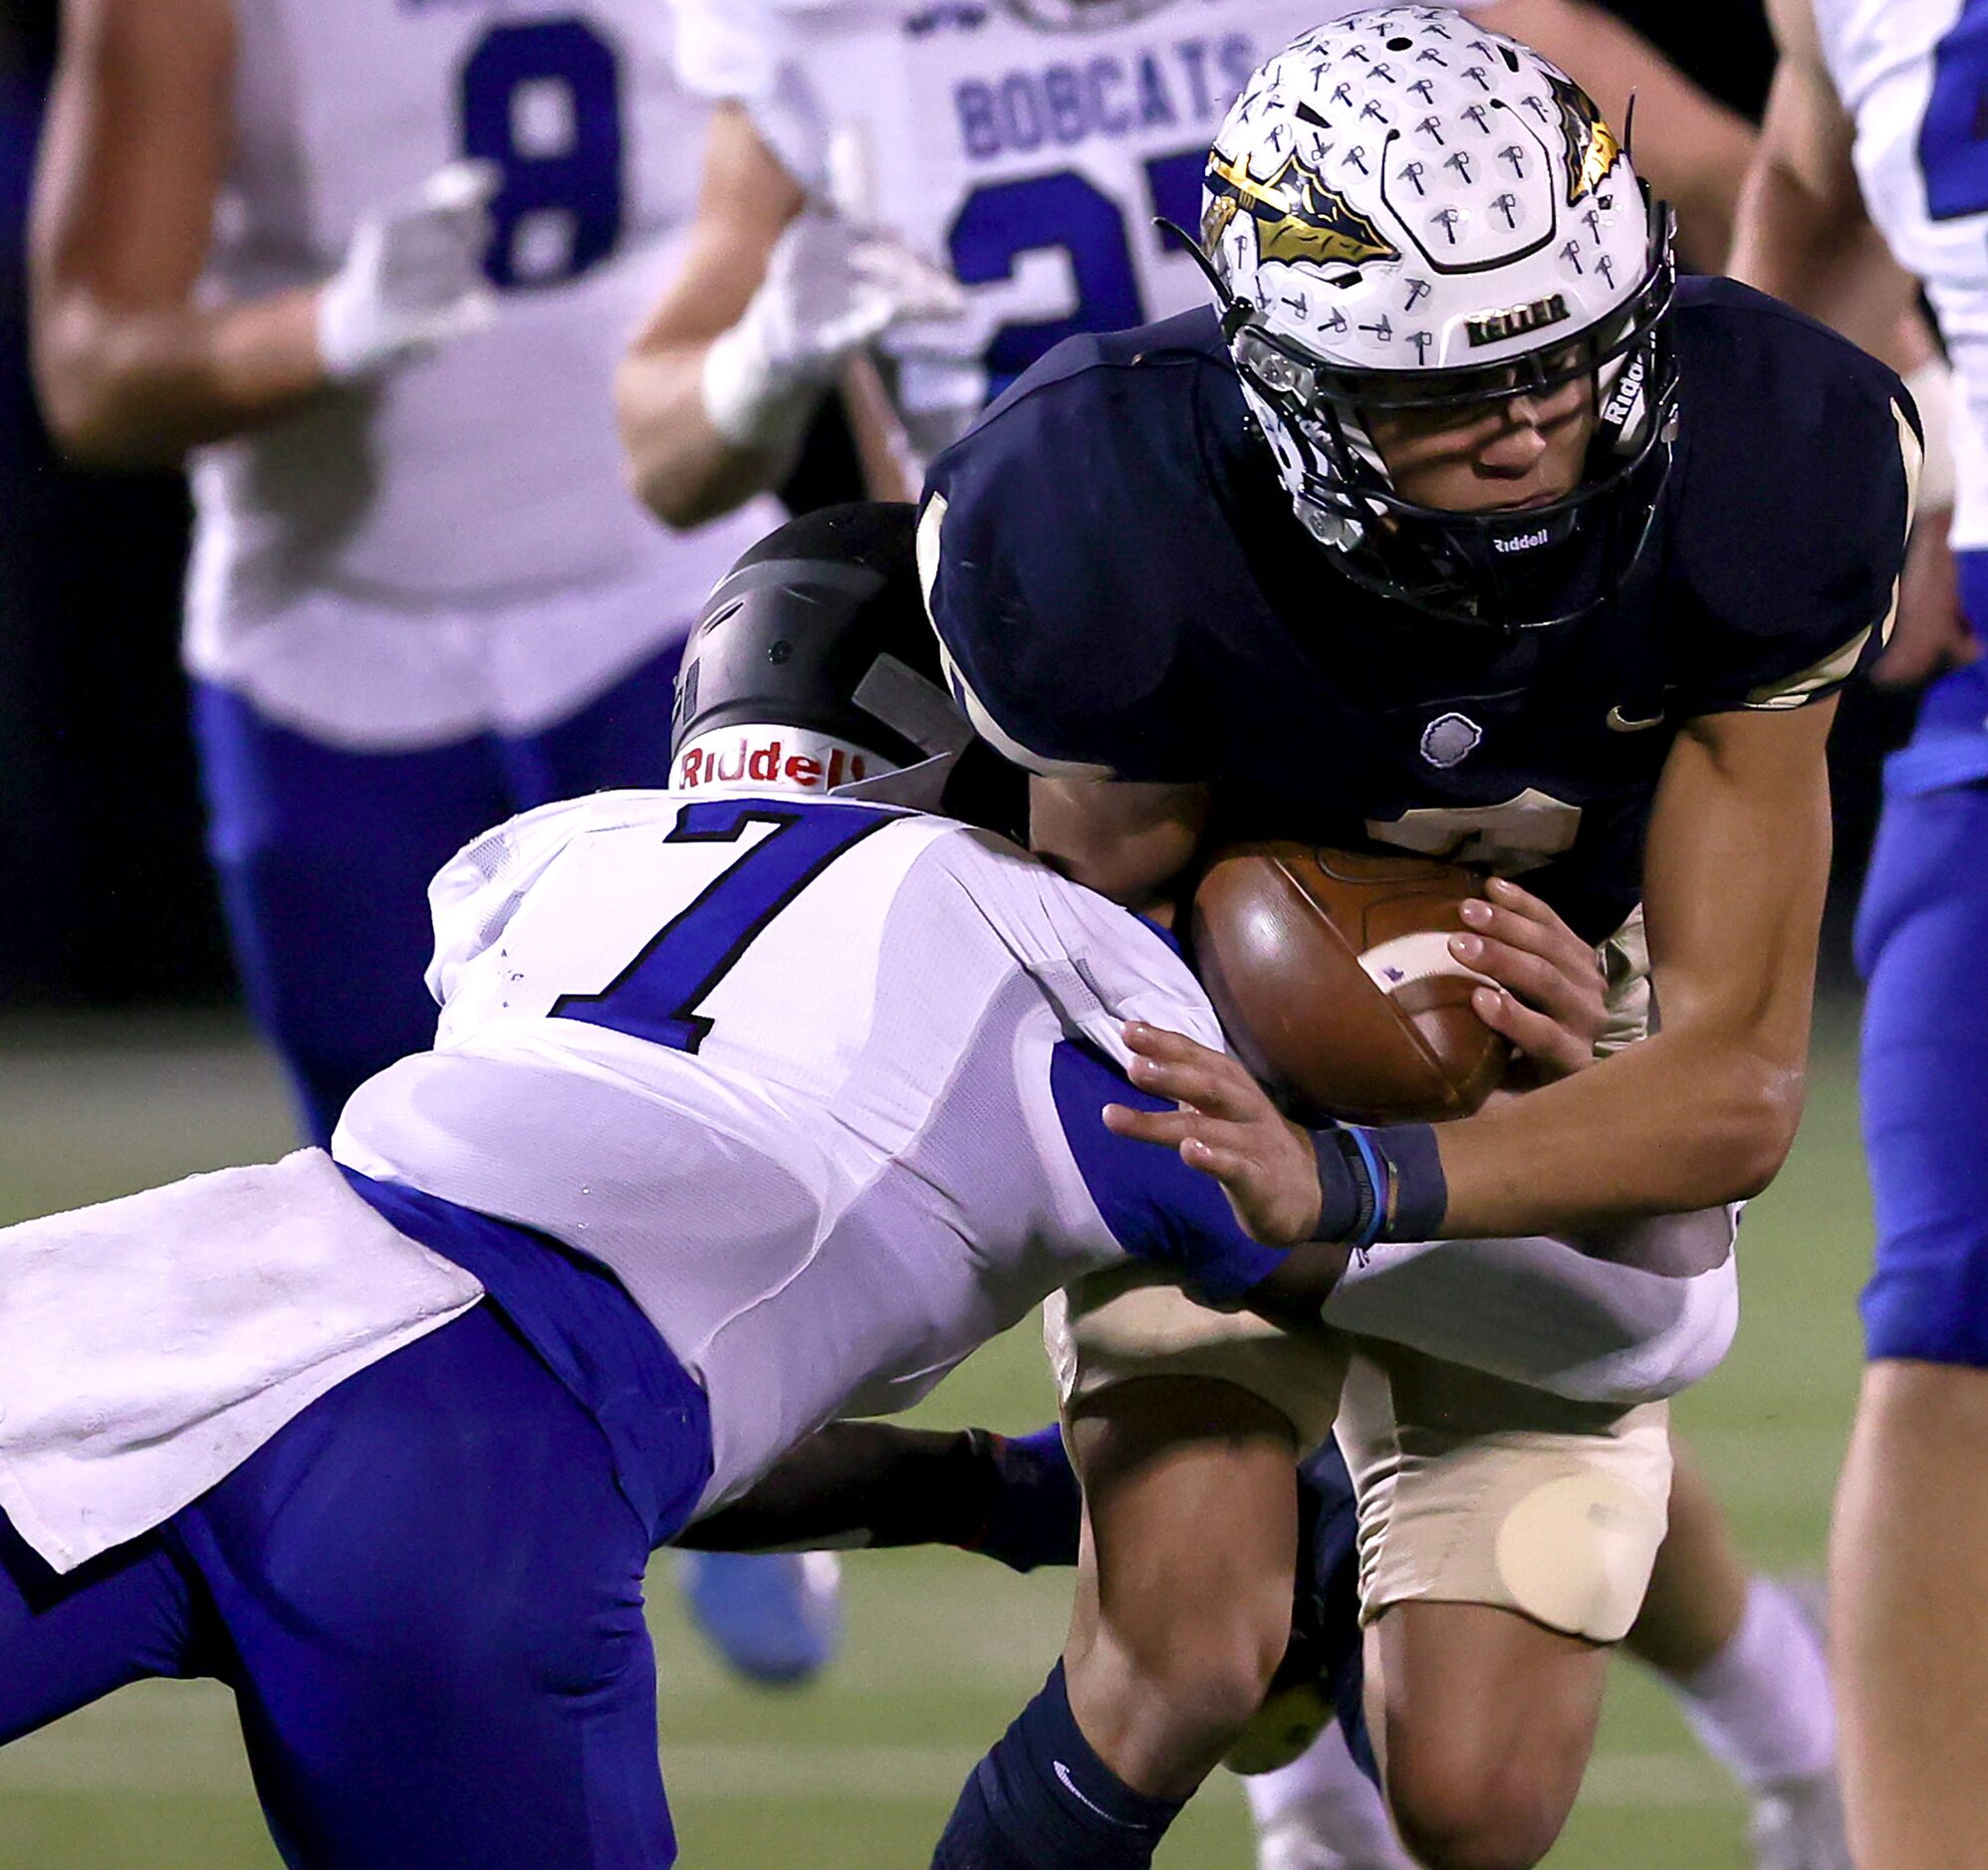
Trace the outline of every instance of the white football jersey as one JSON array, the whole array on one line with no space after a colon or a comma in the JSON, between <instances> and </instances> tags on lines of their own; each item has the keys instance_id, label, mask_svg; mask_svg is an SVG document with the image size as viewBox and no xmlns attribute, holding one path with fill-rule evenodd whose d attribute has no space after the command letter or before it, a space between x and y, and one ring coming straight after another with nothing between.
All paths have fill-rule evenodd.
<instances>
[{"instance_id":1,"label":"white football jersey","mask_svg":"<svg viewBox=\"0 0 1988 1870\"><path fill-rule=\"evenodd\" d=\"M806 188L898 232L916 249L944 262L970 294L966 317L897 333L884 344L894 353L898 401L914 445L928 457L1015 376L1066 335L1130 327L1207 304L1210 291L1192 259L1154 217L1197 231L1207 149L1228 109L1259 64L1323 20L1356 9L1345 0L675 0L683 80L707 96L745 101L765 140Z\"/></svg>"},{"instance_id":2,"label":"white football jersey","mask_svg":"<svg viewBox=\"0 0 1988 1870\"><path fill-rule=\"evenodd\" d=\"M359 388L324 395L282 423L200 450L192 465L198 529L189 585L188 660L194 672L246 692L278 720L353 746L416 745L493 728L526 732L571 711L692 621L714 581L779 515L765 502L686 539L660 529L628 493L612 400L613 372L634 329L659 296L692 209L706 113L673 79L668 13L656 0L585 0L559 8L497 0L238 0L233 141L207 277L213 292L240 298L323 281L338 268L361 212L407 194L438 166L465 155L493 161L500 175L488 272L502 291L496 325Z\"/></svg>"},{"instance_id":3,"label":"white football jersey","mask_svg":"<svg viewBox=\"0 0 1988 1870\"><path fill-rule=\"evenodd\" d=\"M1855 161L1868 213L1901 265L1923 281L1958 378L1952 421L1957 487L1952 542L1957 549L1988 547L1988 156L1980 139L1978 105L1988 61L1979 24L1962 28L1963 0L1813 0L1818 37L1835 86L1856 126Z\"/></svg>"},{"instance_id":4,"label":"white football jersey","mask_svg":"<svg viewBox=\"0 0 1988 1870\"><path fill-rule=\"evenodd\" d=\"M1141 1017L1221 1046L1206 998L1165 941L1130 915L996 838L947 820L833 801L623 792L525 814L465 850L432 886L439 945L429 982L444 1006L435 1048L371 1079L347 1105L332 1150L345 1165L552 1235L610 1266L712 1400L716 1469L707 1502L735 1495L797 1438L832 1417L906 1407L976 1346L1070 1279L1125 1259L1067 1135L1052 1061L1067 1039L1125 1063L1120 1022ZM1102 1097L1091 1077L1071 1134L1095 1128Z\"/></svg>"}]
</instances>

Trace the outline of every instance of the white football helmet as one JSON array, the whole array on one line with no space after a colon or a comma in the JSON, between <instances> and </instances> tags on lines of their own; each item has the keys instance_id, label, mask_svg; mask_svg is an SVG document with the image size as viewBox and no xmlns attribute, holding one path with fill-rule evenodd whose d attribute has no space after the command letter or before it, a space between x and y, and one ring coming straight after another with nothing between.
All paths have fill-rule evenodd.
<instances>
[{"instance_id":1,"label":"white football helmet","mask_svg":"<svg viewBox=\"0 0 1988 1870\"><path fill-rule=\"evenodd\" d=\"M1344 17L1309 33L1260 69L1226 117L1208 161L1201 235L1243 389L1303 525L1359 584L1445 619L1529 627L1583 614L1612 591L1642 546L1669 461L1676 387L1665 320L1674 285L1668 208L1649 200L1620 144L1583 91L1535 52L1452 11L1402 5ZM1460 406L1545 389L1583 373L1597 379L1598 429L1583 482L1567 500L1514 512L1454 513L1409 503L1396 492L1363 425L1362 410Z\"/></svg>"}]
</instances>

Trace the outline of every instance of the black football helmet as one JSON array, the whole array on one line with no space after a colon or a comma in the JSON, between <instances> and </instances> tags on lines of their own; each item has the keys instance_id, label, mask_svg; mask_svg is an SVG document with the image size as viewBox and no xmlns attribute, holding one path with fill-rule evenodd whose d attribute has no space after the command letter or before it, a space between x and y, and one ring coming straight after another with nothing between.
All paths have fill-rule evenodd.
<instances>
[{"instance_id":1,"label":"black football helmet","mask_svg":"<svg viewBox=\"0 0 1988 1870\"><path fill-rule=\"evenodd\" d=\"M926 616L916 565L914 506L898 503L858 503L824 509L788 522L746 553L715 587L687 644L676 692L671 749L671 786L692 792L716 786L844 794L935 810L1011 832L1019 819L1021 783L974 735L952 700L941 673L938 641Z\"/></svg>"}]
</instances>

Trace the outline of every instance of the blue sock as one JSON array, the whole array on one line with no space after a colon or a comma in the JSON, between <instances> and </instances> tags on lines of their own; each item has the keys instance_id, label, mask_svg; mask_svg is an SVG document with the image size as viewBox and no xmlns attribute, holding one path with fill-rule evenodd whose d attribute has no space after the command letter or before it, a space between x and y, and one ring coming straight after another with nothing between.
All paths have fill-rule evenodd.
<instances>
[{"instance_id":1,"label":"blue sock","mask_svg":"<svg viewBox=\"0 0 1988 1870\"><path fill-rule=\"evenodd\" d=\"M986 1526L975 1548L1023 1573L1041 1565L1076 1565L1078 1558L1082 1506L1081 1491L1064 1446L1060 1425L1053 1424L1022 1437L986 1437L982 1431L969 1431L987 1444L998 1484Z\"/></svg>"},{"instance_id":2,"label":"blue sock","mask_svg":"<svg viewBox=\"0 0 1988 1870\"><path fill-rule=\"evenodd\" d=\"M1125 1785L1097 1755L1083 1735L1070 1708L1061 1661L1038 1694L969 1776L932 1859L932 1870L1147 1870L1154 1850L1183 1803L1142 1794Z\"/></svg>"}]
</instances>

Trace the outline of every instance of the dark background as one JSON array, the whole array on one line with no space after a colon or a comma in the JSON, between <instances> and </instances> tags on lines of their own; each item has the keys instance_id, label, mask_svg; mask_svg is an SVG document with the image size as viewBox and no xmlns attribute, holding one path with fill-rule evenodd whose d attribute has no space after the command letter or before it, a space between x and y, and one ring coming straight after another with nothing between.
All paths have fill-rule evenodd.
<instances>
[{"instance_id":1,"label":"dark background","mask_svg":"<svg viewBox=\"0 0 1988 1870\"><path fill-rule=\"evenodd\" d=\"M7 497L0 532L0 1008L224 1003L234 994L222 929L200 849L201 817L176 650L178 598L188 517L183 487L173 474L77 474L56 461L36 411L27 369L23 246L34 144L55 35L55 0L0 0L0 485ZM1840 856L1827 953L1828 972L1846 973L1847 921L1875 804L1877 758L1906 731L1910 702L1864 690L1848 701L1835 746ZM1659 0L1615 0L1610 9L1642 31L1710 92L1756 117L1774 56L1757 0L1728 8L1715 35L1692 26L1693 12ZM846 438L832 429L820 436L794 492L802 505L854 484Z\"/></svg>"}]
</instances>

